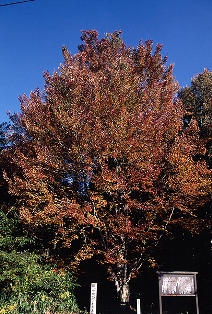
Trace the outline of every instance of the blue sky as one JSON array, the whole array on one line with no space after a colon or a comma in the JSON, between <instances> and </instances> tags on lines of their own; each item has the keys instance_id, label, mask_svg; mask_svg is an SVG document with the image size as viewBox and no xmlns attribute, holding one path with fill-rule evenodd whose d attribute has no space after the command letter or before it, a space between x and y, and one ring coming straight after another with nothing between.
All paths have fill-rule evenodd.
<instances>
[{"instance_id":1,"label":"blue sky","mask_svg":"<svg viewBox=\"0 0 212 314\"><path fill-rule=\"evenodd\" d=\"M207 68L212 71L212 0L36 0L21 4L6 6L1 5L12 2L16 0L0 0L0 121L8 121L7 110L13 113L19 111L18 95L28 94L38 86L43 91L43 72L48 69L51 73L58 68L59 64L63 62L61 47L65 44L73 54L77 52L77 47L80 43L80 30L91 29L97 29L101 38L106 33L121 29L123 33L122 37L127 45L136 47L140 39L145 40L152 39L154 44L160 43L164 44L163 55L168 55L168 63L175 63L174 75L181 86L190 85L191 77Z\"/></svg>"}]
</instances>

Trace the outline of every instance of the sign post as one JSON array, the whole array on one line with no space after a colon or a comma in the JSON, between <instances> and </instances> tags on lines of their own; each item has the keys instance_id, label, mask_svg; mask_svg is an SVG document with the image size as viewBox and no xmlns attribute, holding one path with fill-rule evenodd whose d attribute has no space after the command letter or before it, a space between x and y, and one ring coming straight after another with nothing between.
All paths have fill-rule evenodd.
<instances>
[{"instance_id":1,"label":"sign post","mask_svg":"<svg viewBox=\"0 0 212 314\"><path fill-rule=\"evenodd\" d=\"M140 299L137 299L137 314L141 314L140 301Z\"/></svg>"},{"instance_id":2,"label":"sign post","mask_svg":"<svg viewBox=\"0 0 212 314\"><path fill-rule=\"evenodd\" d=\"M90 314L96 314L96 309L97 293L97 283L91 283L91 292L90 307Z\"/></svg>"},{"instance_id":3,"label":"sign post","mask_svg":"<svg viewBox=\"0 0 212 314\"><path fill-rule=\"evenodd\" d=\"M159 285L159 300L160 314L162 314L162 297L167 296L165 297L172 296L194 296L196 300L196 314L199 314L198 298L197 293L197 283L196 278L197 272L179 272L173 271L175 272L156 272L158 273Z\"/></svg>"}]
</instances>

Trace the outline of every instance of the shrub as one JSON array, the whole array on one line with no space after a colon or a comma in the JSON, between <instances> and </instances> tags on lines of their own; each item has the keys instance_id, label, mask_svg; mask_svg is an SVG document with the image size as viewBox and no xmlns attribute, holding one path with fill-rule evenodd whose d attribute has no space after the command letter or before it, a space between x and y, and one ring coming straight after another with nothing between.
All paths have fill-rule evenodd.
<instances>
[{"instance_id":1,"label":"shrub","mask_svg":"<svg viewBox=\"0 0 212 314\"><path fill-rule=\"evenodd\" d=\"M14 232L17 221L0 211L0 268L2 271L0 273L0 314L26 314L33 313L37 314L48 313L75 313L79 312L74 294L74 290L77 285L71 273L67 271L57 270L54 265L50 265L43 263L42 258L34 252L30 252L26 250L21 251L27 242L29 246L30 241L22 235L20 236L15 236Z\"/></svg>"}]
</instances>

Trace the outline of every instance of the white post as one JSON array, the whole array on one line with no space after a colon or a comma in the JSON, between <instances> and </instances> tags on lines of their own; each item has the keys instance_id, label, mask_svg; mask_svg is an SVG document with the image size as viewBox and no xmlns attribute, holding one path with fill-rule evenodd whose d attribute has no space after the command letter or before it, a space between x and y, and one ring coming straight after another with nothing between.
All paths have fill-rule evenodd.
<instances>
[{"instance_id":1,"label":"white post","mask_svg":"<svg viewBox=\"0 0 212 314\"><path fill-rule=\"evenodd\" d=\"M91 292L90 307L90 314L96 314L96 308L97 292L97 283L91 283Z\"/></svg>"},{"instance_id":2,"label":"white post","mask_svg":"<svg viewBox=\"0 0 212 314\"><path fill-rule=\"evenodd\" d=\"M140 299L137 299L137 314L141 314L140 305Z\"/></svg>"}]
</instances>

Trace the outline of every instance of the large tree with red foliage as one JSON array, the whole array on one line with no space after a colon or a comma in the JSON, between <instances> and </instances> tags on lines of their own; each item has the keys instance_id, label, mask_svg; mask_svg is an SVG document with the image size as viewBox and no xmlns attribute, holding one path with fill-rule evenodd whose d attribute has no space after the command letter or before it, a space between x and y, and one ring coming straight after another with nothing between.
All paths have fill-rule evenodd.
<instances>
[{"instance_id":1,"label":"large tree with red foliage","mask_svg":"<svg viewBox=\"0 0 212 314\"><path fill-rule=\"evenodd\" d=\"M118 293L122 302L129 302L129 281L137 274L145 260L154 264L153 252L163 234L168 232L169 225L178 223L190 228L196 229L195 211L208 200L211 189L210 171L204 161L192 158L203 149L199 136L197 123L193 119L186 130L183 125L184 113L180 101L175 98L178 87L172 73L173 65L167 66L167 59L161 56L162 45L157 45L154 52L152 41L140 42L136 49L126 47L119 32L108 34L99 41L97 31L82 31L82 43L77 54L73 55L64 46L63 53L65 61L53 75L45 72L45 86L43 94L38 90L21 98L21 112L14 117L13 147L6 152L8 160L17 168L11 173L4 172L10 187L10 193L17 197L21 218L32 226L53 226L56 231L54 242L69 247L76 242L80 245L73 262L76 263L97 254L107 266L109 276L114 281Z\"/></svg>"}]
</instances>

